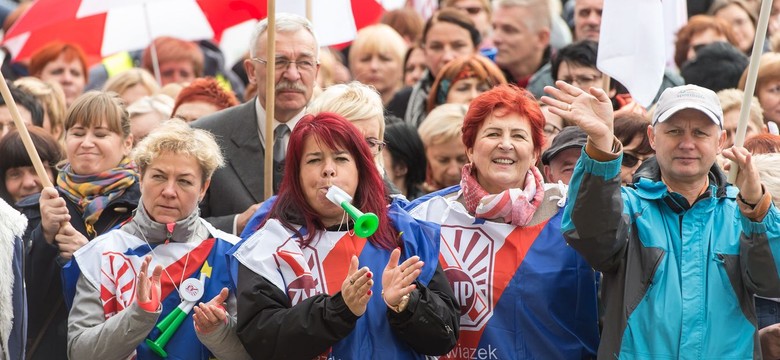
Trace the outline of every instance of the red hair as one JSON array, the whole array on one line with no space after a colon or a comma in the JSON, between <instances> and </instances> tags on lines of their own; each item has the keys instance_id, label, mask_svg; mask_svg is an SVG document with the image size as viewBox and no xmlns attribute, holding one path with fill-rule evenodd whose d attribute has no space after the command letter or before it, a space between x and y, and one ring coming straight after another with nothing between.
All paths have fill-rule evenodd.
<instances>
[{"instance_id":1,"label":"red hair","mask_svg":"<svg viewBox=\"0 0 780 360\"><path fill-rule=\"evenodd\" d=\"M172 113L174 115L181 104L192 102L205 102L215 105L220 110L228 108L239 104L238 100L232 92L225 91L213 77L206 77L204 78L197 78L179 92Z\"/></svg>"},{"instance_id":2,"label":"red hair","mask_svg":"<svg viewBox=\"0 0 780 360\"><path fill-rule=\"evenodd\" d=\"M753 154L757 154L774 153L780 152L780 136L768 133L760 133L762 134L757 134L750 137L744 142L744 147Z\"/></svg>"},{"instance_id":3,"label":"red hair","mask_svg":"<svg viewBox=\"0 0 780 360\"><path fill-rule=\"evenodd\" d=\"M367 240L379 248L390 249L398 247L400 243L390 224L387 212L387 201L384 183L378 171L367 143L357 128L343 117L334 113L323 112L316 115L306 115L296 125L290 136L285 164L285 170L278 197L267 218L276 218L286 227L293 230L300 236L293 224L304 225L308 232L301 243L306 246L312 241L316 232L312 229L325 229L319 216L309 204L300 185L300 166L303 155L304 142L313 135L320 145L335 149L343 149L349 152L354 158L360 179L353 200L354 205L363 212L372 212L378 216L380 223L378 230Z\"/></svg>"},{"instance_id":4,"label":"red hair","mask_svg":"<svg viewBox=\"0 0 780 360\"><path fill-rule=\"evenodd\" d=\"M528 120L531 126L532 137L535 157L539 158L544 140L544 131L545 119L536 99L526 90L513 85L504 84L496 87L476 97L470 104L469 109L465 116L462 131L462 140L467 149L473 148L476 140L477 132L487 118L494 115L502 117L514 113Z\"/></svg>"},{"instance_id":5,"label":"red hair","mask_svg":"<svg viewBox=\"0 0 780 360\"><path fill-rule=\"evenodd\" d=\"M193 42L167 36L162 36L153 40L157 54L157 60L159 64L175 61L190 61L192 65L195 77L199 77L203 76L204 66L204 56L199 46ZM154 71L151 50L151 44L143 51L141 63L141 67L154 74Z\"/></svg>"},{"instance_id":6,"label":"red hair","mask_svg":"<svg viewBox=\"0 0 780 360\"><path fill-rule=\"evenodd\" d=\"M62 55L65 61L70 62L75 59L79 61L81 65L83 75L87 84L88 80L88 72L86 55L78 45L74 44L59 42L50 42L32 55L30 60L29 69L29 73L34 76L39 78L45 66L49 63L56 60Z\"/></svg>"}]
</instances>

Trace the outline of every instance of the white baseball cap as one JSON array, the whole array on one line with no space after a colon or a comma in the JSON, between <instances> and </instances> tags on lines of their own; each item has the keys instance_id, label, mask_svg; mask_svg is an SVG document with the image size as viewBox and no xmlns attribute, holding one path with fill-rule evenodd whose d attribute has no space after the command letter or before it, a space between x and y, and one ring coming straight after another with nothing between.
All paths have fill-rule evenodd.
<instances>
[{"instance_id":1,"label":"white baseball cap","mask_svg":"<svg viewBox=\"0 0 780 360\"><path fill-rule=\"evenodd\" d=\"M663 122L679 111L686 109L695 109L700 111L706 115L717 125L722 129L723 117L722 109L716 93L709 89L694 85L685 85L665 89L660 97L653 115L653 127L658 123Z\"/></svg>"}]
</instances>

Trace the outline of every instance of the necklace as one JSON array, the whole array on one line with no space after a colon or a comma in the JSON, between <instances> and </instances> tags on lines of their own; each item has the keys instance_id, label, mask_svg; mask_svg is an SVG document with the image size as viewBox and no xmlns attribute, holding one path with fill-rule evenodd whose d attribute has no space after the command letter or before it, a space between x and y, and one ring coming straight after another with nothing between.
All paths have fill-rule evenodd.
<instances>
[{"instance_id":1,"label":"necklace","mask_svg":"<svg viewBox=\"0 0 780 360\"><path fill-rule=\"evenodd\" d=\"M167 270L167 268L163 266L163 270L170 280L173 286L179 295L182 300L187 297L176 284L175 281ZM186 272L191 251L187 251L187 253L184 266L179 283L180 286L184 281L184 275ZM139 231L144 241L152 254L153 257L157 257L155 253L153 248L148 241L143 231ZM167 237L165 243L167 244L172 236L172 231L171 227L167 226L173 224L166 224Z\"/></svg>"}]
</instances>

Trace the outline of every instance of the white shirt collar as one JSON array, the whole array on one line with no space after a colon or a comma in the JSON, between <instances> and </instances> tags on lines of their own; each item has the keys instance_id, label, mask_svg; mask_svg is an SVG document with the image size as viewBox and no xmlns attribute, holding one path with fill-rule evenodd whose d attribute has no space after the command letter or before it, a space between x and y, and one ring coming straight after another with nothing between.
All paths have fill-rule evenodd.
<instances>
[{"instance_id":1,"label":"white shirt collar","mask_svg":"<svg viewBox=\"0 0 780 360\"><path fill-rule=\"evenodd\" d=\"M255 102L256 107L258 130L258 134L260 141L261 146L264 150L265 146L265 122L267 117L265 109L261 105L258 97L257 96ZM273 120L272 129L275 129L279 125L285 124L289 127L292 132L295 126L306 113L306 108L304 107L301 111L288 121L285 123L280 122L274 118ZM289 136L286 136L284 140L285 149L289 140Z\"/></svg>"}]
</instances>

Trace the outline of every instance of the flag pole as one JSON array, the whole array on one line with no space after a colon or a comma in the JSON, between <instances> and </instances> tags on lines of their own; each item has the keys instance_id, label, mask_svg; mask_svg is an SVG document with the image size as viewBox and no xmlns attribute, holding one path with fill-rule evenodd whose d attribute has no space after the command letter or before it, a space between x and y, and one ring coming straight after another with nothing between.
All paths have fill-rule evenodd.
<instances>
[{"instance_id":1,"label":"flag pole","mask_svg":"<svg viewBox=\"0 0 780 360\"><path fill-rule=\"evenodd\" d=\"M266 68L266 81L265 85L266 91L266 103L265 136L264 180L264 199L270 198L273 194L273 148L274 150L273 121L275 118L275 28L275 0L267 0L267 12L268 26L266 31L267 35ZM263 86L259 83L258 86Z\"/></svg>"},{"instance_id":2,"label":"flag pole","mask_svg":"<svg viewBox=\"0 0 780 360\"><path fill-rule=\"evenodd\" d=\"M10 111L11 116L14 122L15 126L19 133L24 146L43 187L54 187L41 160L27 129L26 125L22 119L17 106L10 92L10 90L4 76L0 73L0 93Z\"/></svg>"},{"instance_id":3,"label":"flag pole","mask_svg":"<svg viewBox=\"0 0 780 360\"><path fill-rule=\"evenodd\" d=\"M313 11L312 4L313 0L306 0L306 18L311 22L313 22Z\"/></svg>"},{"instance_id":4,"label":"flag pole","mask_svg":"<svg viewBox=\"0 0 780 360\"><path fill-rule=\"evenodd\" d=\"M764 0L762 3L749 64L744 94L739 116L739 120L736 132L734 146L743 146L745 138L750 108L754 94L759 64L765 40L769 17L771 9L772 1ZM735 162L731 160L728 178L728 182L732 184L736 181L739 169Z\"/></svg>"}]
</instances>

